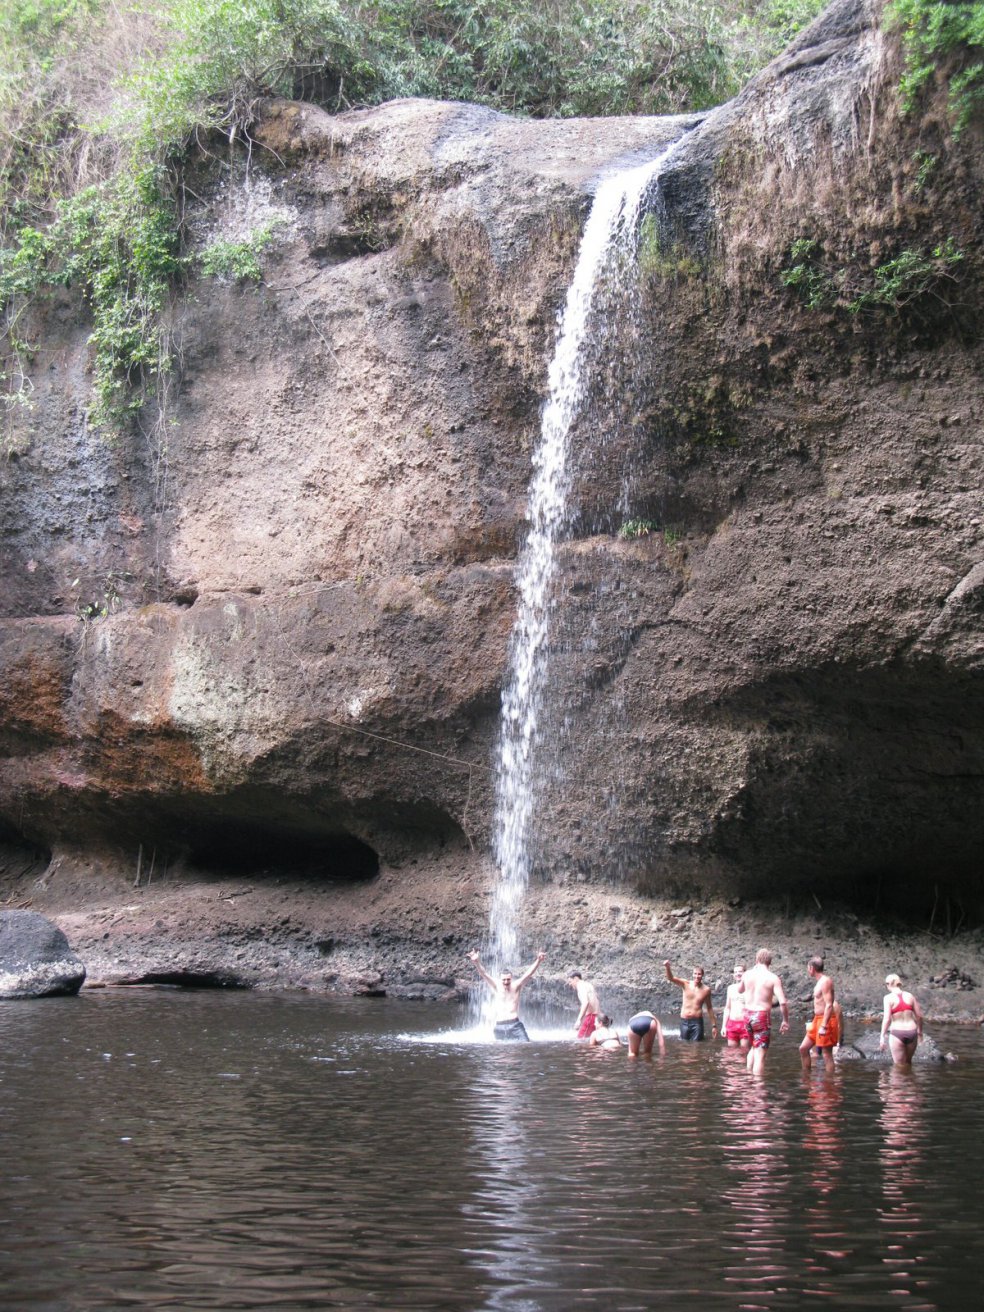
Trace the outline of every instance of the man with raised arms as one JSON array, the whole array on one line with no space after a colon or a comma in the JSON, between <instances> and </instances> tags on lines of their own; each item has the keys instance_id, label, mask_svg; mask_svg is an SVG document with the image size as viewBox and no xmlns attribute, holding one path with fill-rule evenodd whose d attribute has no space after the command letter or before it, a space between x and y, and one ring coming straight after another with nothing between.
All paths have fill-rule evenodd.
<instances>
[{"instance_id":1,"label":"man with raised arms","mask_svg":"<svg viewBox=\"0 0 984 1312\"><path fill-rule=\"evenodd\" d=\"M511 971L505 969L498 980L491 976L481 964L479 951L473 950L468 955L482 979L492 988L496 996L494 1027L494 1038L499 1041L529 1041L529 1036L519 1017L520 995L523 989L547 955L542 951L538 953L535 961L519 978L514 980Z\"/></svg>"},{"instance_id":2,"label":"man with raised arms","mask_svg":"<svg viewBox=\"0 0 984 1312\"><path fill-rule=\"evenodd\" d=\"M764 947L757 952L755 966L745 972L738 987L744 998L748 1031L751 1045L747 1057L747 1069L757 1075L762 1072L771 1036L772 1007L778 1002L782 1017L780 1033L788 1032L788 1004L781 980L771 970L771 953Z\"/></svg>"},{"instance_id":3,"label":"man with raised arms","mask_svg":"<svg viewBox=\"0 0 984 1312\"><path fill-rule=\"evenodd\" d=\"M706 1008L712 1027L712 1037L717 1035L716 1018L711 1001L711 988L703 984L704 968L694 967L692 980L688 981L674 976L670 960L663 963L667 979L682 989L680 1039L687 1041L700 1041L704 1039L704 1028L702 1011Z\"/></svg>"},{"instance_id":4,"label":"man with raised arms","mask_svg":"<svg viewBox=\"0 0 984 1312\"><path fill-rule=\"evenodd\" d=\"M815 955L808 963L808 974L815 983L813 998L814 1015L812 1021L808 1022L805 1036L799 1048L804 1071L810 1071L812 1050L815 1046L821 1054L828 1072L834 1072L834 1048L840 1042L839 1023L832 980L824 971L824 958Z\"/></svg>"}]
</instances>

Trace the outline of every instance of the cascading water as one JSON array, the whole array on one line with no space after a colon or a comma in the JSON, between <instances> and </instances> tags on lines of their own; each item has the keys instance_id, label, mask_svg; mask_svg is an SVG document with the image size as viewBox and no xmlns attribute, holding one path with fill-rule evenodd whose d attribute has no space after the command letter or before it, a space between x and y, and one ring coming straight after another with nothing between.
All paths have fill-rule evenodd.
<instances>
[{"instance_id":1,"label":"cascading water","mask_svg":"<svg viewBox=\"0 0 984 1312\"><path fill-rule=\"evenodd\" d=\"M642 206L657 184L660 171L677 145L676 141L655 160L604 178L598 186L582 240L573 278L559 322L557 342L548 377L548 398L544 407L529 500L530 529L518 567L519 606L510 648L510 675L503 697L496 789L495 856L499 871L490 918L490 966L493 973L507 966L518 971L525 963L516 960L518 914L530 874L530 826L534 811L539 721L547 682L548 650L557 544L568 525L568 497L570 481L569 436L585 397L605 327L595 323L592 314L599 292L608 280L637 277L638 233Z\"/></svg>"}]
</instances>

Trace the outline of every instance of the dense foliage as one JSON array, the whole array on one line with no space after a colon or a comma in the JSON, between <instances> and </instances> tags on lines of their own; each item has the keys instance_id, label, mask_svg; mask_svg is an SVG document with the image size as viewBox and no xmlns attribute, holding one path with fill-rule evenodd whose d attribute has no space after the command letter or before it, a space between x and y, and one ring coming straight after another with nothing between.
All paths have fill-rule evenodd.
<instances>
[{"instance_id":1,"label":"dense foliage","mask_svg":"<svg viewBox=\"0 0 984 1312\"><path fill-rule=\"evenodd\" d=\"M968 124L972 115L984 100L984 3L945 3L940 0L893 0L889 10L891 20L901 28L907 55L906 71L902 85L904 103L909 110L917 105L923 92L932 82L943 64L950 63L948 82L949 104L955 134L959 134Z\"/></svg>"},{"instance_id":2,"label":"dense foliage","mask_svg":"<svg viewBox=\"0 0 984 1312\"><path fill-rule=\"evenodd\" d=\"M508 112L545 116L671 112L706 107L729 97L819 11L821 0L527 0L4 0L0 12L0 291L3 400L8 404L29 399L28 368L33 345L20 333L24 309L41 288L61 283L79 288L92 311L97 421L115 421L167 371L170 362L160 324L170 290L191 258L182 248L180 194L183 162L221 133L231 140L247 136L258 98L272 93L314 100L334 111L404 95L468 99ZM925 0L895 0L911 49L928 61L943 42L979 41L981 5L934 5ZM195 255L202 272L256 278L266 233ZM936 10L969 16L963 29L937 19ZM976 95L973 65L967 69L961 90ZM911 95L917 94L921 67L913 63Z\"/></svg>"}]
</instances>

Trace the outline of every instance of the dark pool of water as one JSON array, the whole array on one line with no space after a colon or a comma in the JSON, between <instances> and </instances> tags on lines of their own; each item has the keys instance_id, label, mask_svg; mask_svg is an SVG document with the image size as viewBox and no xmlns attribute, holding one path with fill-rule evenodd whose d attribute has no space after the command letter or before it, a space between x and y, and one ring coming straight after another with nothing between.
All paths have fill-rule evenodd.
<instances>
[{"instance_id":1,"label":"dark pool of water","mask_svg":"<svg viewBox=\"0 0 984 1312\"><path fill-rule=\"evenodd\" d=\"M666 1059L636 1064L559 1039L506 1047L433 1036L464 1022L457 1012L418 1004L217 993L94 991L75 999L0 1004L0 1306L22 1312L113 1312L117 1309L509 1309L513 1312L578 1309L798 1309L820 1300L839 1308L963 1309L981 1306L984 1248L980 1194L984 1154L984 1040L975 1029L936 1033L962 1060L908 1075L856 1062L802 1079L792 1036L775 1047L766 1080L756 1083L727 1050L669 1040Z\"/></svg>"}]
</instances>

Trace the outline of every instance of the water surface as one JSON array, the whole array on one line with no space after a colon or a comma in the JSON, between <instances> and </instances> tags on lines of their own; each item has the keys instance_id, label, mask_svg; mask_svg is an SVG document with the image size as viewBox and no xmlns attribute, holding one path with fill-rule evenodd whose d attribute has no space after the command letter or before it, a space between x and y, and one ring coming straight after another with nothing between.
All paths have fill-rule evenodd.
<instances>
[{"instance_id":1,"label":"water surface","mask_svg":"<svg viewBox=\"0 0 984 1312\"><path fill-rule=\"evenodd\" d=\"M506 1309L517 1312L576 1309L799 1308L821 1298L840 1308L960 1309L978 1306L984 1257L979 1190L984 1160L981 1037L976 1030L933 1031L962 1057L958 1064L904 1074L856 1062L802 1079L791 1036L775 1048L766 1080L755 1083L726 1049L668 1039L666 1058L647 1063L585 1049L555 1031L528 1046L462 1041L463 1012L424 1004L224 993L114 990L40 1002L0 1004L0 1122L4 1131L0 1191L0 1306L24 1312L109 1312L116 1309Z\"/></svg>"}]
</instances>

